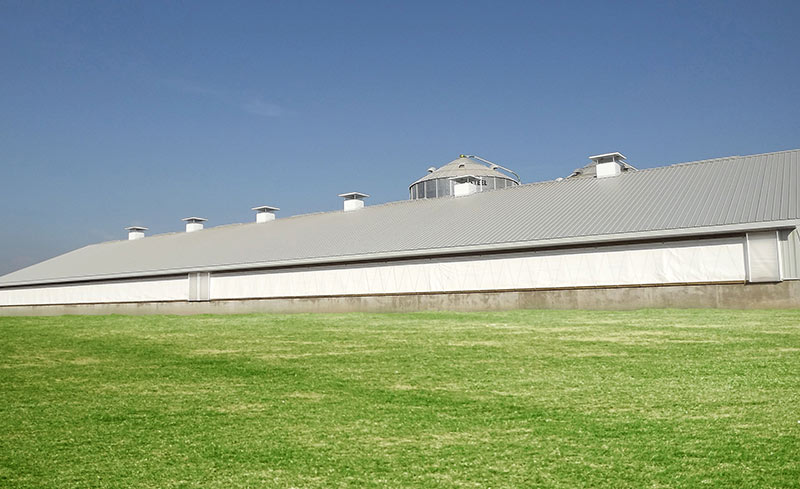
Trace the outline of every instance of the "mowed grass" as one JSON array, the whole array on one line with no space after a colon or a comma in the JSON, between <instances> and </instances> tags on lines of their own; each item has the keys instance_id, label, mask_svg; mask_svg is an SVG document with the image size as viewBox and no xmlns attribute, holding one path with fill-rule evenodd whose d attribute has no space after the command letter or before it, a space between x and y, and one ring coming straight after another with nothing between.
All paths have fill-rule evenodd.
<instances>
[{"instance_id":1,"label":"mowed grass","mask_svg":"<svg viewBox=\"0 0 800 489\"><path fill-rule=\"evenodd\" d=\"M603 487L800 487L800 311L647 310L632 312L543 311L387 314L0 318L0 487L57 488L333 488L434 487L438 488Z\"/></svg>"}]
</instances>

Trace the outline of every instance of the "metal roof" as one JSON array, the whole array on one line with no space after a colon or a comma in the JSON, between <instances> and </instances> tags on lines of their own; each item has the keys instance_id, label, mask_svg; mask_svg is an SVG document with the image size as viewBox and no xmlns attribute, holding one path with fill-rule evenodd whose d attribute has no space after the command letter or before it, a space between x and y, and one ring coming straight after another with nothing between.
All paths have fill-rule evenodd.
<instances>
[{"instance_id":1,"label":"metal roof","mask_svg":"<svg viewBox=\"0 0 800 489\"><path fill-rule=\"evenodd\" d=\"M190 233L181 232L91 245L0 277L0 286L159 275L196 271L223 270L417 256L431 256L442 253L497 250L738 231L746 229L791 227L800 223L800 150L703 161L635 171L604 179L578 178L521 185L462 197L402 201L366 207L358 212L337 211L296 216L259 224L253 223L221 226Z\"/></svg>"},{"instance_id":2,"label":"metal roof","mask_svg":"<svg viewBox=\"0 0 800 489\"><path fill-rule=\"evenodd\" d=\"M443 178L448 179L455 177L472 175L486 177L490 176L504 178L509 180L513 180L511 177L491 168L484 164L473 159L465 157L461 157L446 164L412 183L411 185L426 181Z\"/></svg>"}]
</instances>

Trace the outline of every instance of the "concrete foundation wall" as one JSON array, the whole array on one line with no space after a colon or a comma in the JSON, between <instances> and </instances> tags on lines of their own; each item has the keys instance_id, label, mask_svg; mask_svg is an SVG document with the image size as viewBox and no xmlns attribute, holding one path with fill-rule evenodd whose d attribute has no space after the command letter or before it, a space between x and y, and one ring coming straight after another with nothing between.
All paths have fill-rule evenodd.
<instances>
[{"instance_id":1,"label":"concrete foundation wall","mask_svg":"<svg viewBox=\"0 0 800 489\"><path fill-rule=\"evenodd\" d=\"M600 309L605 310L651 308L800 308L800 281L785 281L780 283L649 286L480 292L377 295L236 300L221 300L205 302L187 302L189 301L28 306L0 306L0 316L26 315L101 314L222 314L268 312L274 313L378 312L404 312L426 310L446 310L469 311L523 309Z\"/></svg>"}]
</instances>

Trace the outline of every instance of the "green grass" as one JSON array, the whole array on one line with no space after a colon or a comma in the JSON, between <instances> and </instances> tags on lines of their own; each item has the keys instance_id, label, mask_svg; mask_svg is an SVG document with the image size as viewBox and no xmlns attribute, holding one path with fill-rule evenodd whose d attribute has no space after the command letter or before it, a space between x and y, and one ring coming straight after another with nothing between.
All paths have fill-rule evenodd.
<instances>
[{"instance_id":1,"label":"green grass","mask_svg":"<svg viewBox=\"0 0 800 489\"><path fill-rule=\"evenodd\" d=\"M575 487L800 487L800 311L651 310L631 312L538 311L397 314L0 318L0 487L59 488L303 488L466 487L470 488Z\"/></svg>"}]
</instances>

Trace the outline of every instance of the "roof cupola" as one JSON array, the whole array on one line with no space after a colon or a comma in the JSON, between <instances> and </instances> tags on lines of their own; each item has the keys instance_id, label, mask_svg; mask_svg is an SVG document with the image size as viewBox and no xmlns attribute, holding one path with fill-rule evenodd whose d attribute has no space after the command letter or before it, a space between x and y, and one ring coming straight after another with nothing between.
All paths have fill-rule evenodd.
<instances>
[{"instance_id":1,"label":"roof cupola","mask_svg":"<svg viewBox=\"0 0 800 489\"><path fill-rule=\"evenodd\" d=\"M520 185L520 179L516 173L506 168L474 155L460 155L457 159L439 168L430 167L427 174L409 186L410 199L436 198L455 195L455 184L454 178L469 177L474 178L475 192L480 192ZM479 181L484 183L478 185Z\"/></svg>"},{"instance_id":2,"label":"roof cupola","mask_svg":"<svg viewBox=\"0 0 800 489\"><path fill-rule=\"evenodd\" d=\"M141 239L145 237L144 231L148 230L148 228L139 226L132 226L124 228L128 231L128 240L136 240Z\"/></svg>"},{"instance_id":3,"label":"roof cupola","mask_svg":"<svg viewBox=\"0 0 800 489\"><path fill-rule=\"evenodd\" d=\"M276 211L281 210L279 208L270 206L258 206L253 208L250 210L256 211L256 223L263 223L275 220L276 217L275 214Z\"/></svg>"},{"instance_id":4,"label":"roof cupola","mask_svg":"<svg viewBox=\"0 0 800 489\"><path fill-rule=\"evenodd\" d=\"M349 192L347 193L339 194L339 198L340 197L344 198L343 209L345 212L357 210L363 208L365 204L363 200L369 197L370 195L358 192Z\"/></svg>"},{"instance_id":5,"label":"roof cupola","mask_svg":"<svg viewBox=\"0 0 800 489\"><path fill-rule=\"evenodd\" d=\"M199 217L188 217L181 220L186 222L186 232L193 232L202 230L204 227L203 223L207 221L207 219Z\"/></svg>"}]
</instances>

